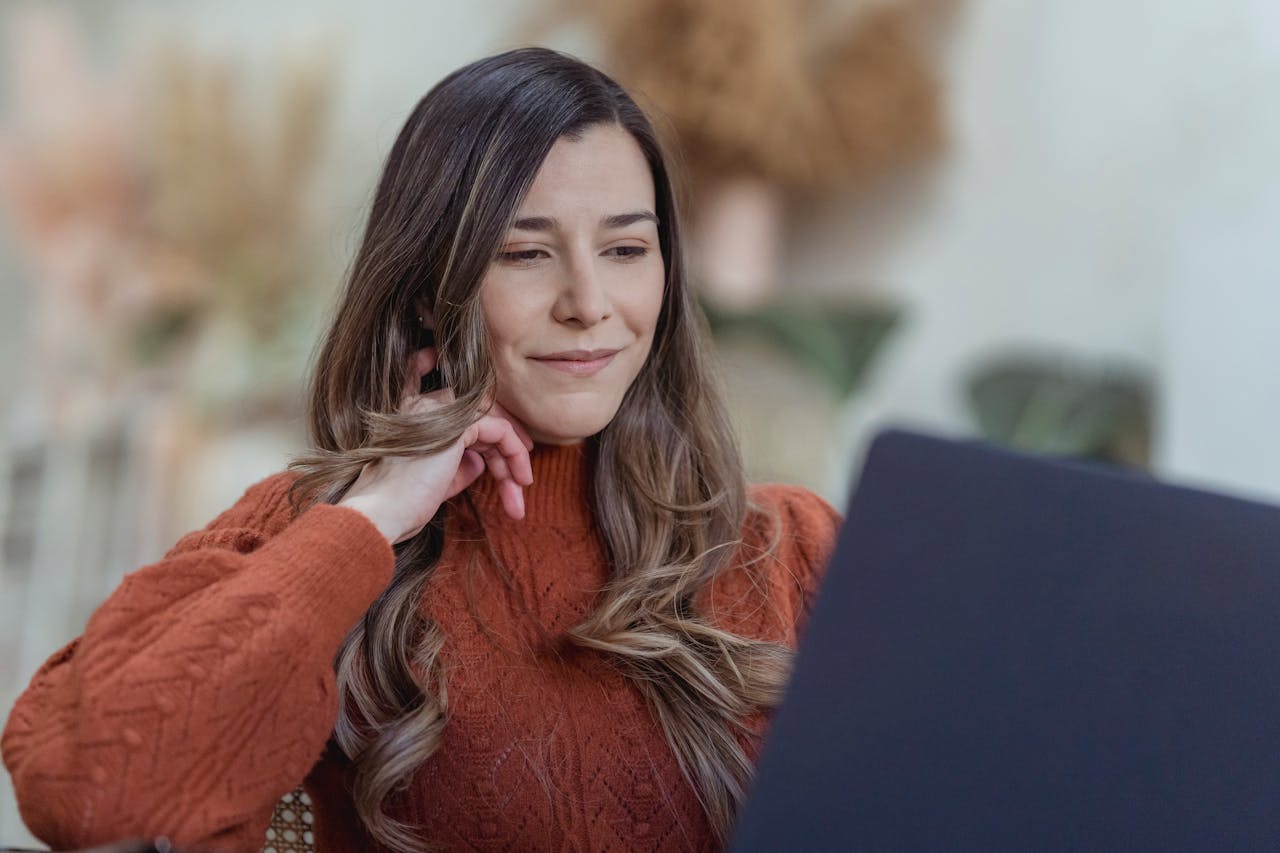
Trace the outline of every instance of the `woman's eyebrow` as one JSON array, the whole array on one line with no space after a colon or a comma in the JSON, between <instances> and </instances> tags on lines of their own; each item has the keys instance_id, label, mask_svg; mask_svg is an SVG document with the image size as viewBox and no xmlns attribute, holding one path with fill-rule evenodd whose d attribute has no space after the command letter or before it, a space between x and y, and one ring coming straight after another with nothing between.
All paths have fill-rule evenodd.
<instances>
[{"instance_id":1,"label":"woman's eyebrow","mask_svg":"<svg viewBox=\"0 0 1280 853\"><path fill-rule=\"evenodd\" d=\"M659 219L653 212L646 210L638 210L630 212L608 215L599 220L601 227L605 229L615 229L625 227L641 221L651 221L655 226L659 224ZM560 226L559 221L552 217L542 216L531 216L516 219L512 224L512 230L541 232L557 230Z\"/></svg>"},{"instance_id":2,"label":"woman's eyebrow","mask_svg":"<svg viewBox=\"0 0 1280 853\"><path fill-rule=\"evenodd\" d=\"M628 226L637 222L648 221L657 226L659 222L658 218L653 212L645 210L640 210L631 212L602 217L601 224L604 229L614 229Z\"/></svg>"}]
</instances>

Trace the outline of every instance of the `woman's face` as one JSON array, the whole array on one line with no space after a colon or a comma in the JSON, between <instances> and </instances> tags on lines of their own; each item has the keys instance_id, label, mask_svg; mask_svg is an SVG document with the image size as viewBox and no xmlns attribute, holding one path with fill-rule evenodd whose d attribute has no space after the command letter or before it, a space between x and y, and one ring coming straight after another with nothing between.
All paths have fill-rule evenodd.
<instances>
[{"instance_id":1,"label":"woman's face","mask_svg":"<svg viewBox=\"0 0 1280 853\"><path fill-rule=\"evenodd\" d=\"M665 268L659 245L652 174L640 148L628 132L613 124L588 127L579 139L560 138L550 150L480 286L480 303L490 337L497 376L497 402L524 425L537 443L572 444L599 432L610 422L648 355L663 298Z\"/></svg>"}]
</instances>

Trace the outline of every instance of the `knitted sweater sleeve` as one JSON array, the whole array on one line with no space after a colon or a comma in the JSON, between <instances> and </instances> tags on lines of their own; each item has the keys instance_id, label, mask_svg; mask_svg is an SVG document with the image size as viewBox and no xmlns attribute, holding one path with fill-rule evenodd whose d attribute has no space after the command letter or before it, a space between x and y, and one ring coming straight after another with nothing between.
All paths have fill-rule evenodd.
<instances>
[{"instance_id":1,"label":"knitted sweater sleeve","mask_svg":"<svg viewBox=\"0 0 1280 853\"><path fill-rule=\"evenodd\" d=\"M276 800L299 784L322 753L338 712L332 661L344 635L389 582L394 559L389 545L367 518L349 509L318 504L294 518L286 496L293 477L283 473L257 484L205 529L185 536L161 561L130 574L90 618L82 636L52 656L39 670L12 710L0 742L5 766L12 775L21 815L33 833L56 848L84 847L126 837L166 835L178 845L239 851L259 851Z\"/></svg>"}]
</instances>

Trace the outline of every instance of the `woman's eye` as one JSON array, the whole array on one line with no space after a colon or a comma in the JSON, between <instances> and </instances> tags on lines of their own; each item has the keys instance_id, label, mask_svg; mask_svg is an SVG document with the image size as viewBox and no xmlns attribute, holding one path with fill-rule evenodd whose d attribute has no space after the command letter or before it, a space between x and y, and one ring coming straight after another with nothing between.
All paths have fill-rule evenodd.
<instances>
[{"instance_id":1,"label":"woman's eye","mask_svg":"<svg viewBox=\"0 0 1280 853\"><path fill-rule=\"evenodd\" d=\"M641 246L619 246L608 249L608 253L618 258L625 260L631 260L644 257L648 252L648 248Z\"/></svg>"},{"instance_id":2,"label":"woman's eye","mask_svg":"<svg viewBox=\"0 0 1280 853\"><path fill-rule=\"evenodd\" d=\"M535 261L545 254L544 250L536 249L502 252L498 253L498 258L503 261L516 264L527 264Z\"/></svg>"}]
</instances>

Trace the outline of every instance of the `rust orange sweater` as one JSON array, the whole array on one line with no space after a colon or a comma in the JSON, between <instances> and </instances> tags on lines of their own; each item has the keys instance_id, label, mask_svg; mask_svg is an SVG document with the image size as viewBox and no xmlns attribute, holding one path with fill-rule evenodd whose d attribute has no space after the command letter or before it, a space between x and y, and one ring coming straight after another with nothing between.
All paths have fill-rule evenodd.
<instances>
[{"instance_id":1,"label":"rust orange sweater","mask_svg":"<svg viewBox=\"0 0 1280 853\"><path fill-rule=\"evenodd\" d=\"M343 757L329 738L337 715L332 661L343 636L390 581L394 554L369 520L349 509L320 504L295 517L285 495L292 478L283 473L259 483L205 529L183 537L162 561L131 574L90 619L82 636L45 662L11 713L1 742L24 820L36 835L56 847L80 847L128 836L167 834L179 844L258 852L276 800L303 781L314 802L317 851L371 850L345 792ZM447 636L449 716L441 748L421 767L397 817L421 826L425 837L452 850L708 850L717 847L701 808L643 699L602 655L555 641L588 613L607 572L591 519L589 455L570 447L535 449L525 520L507 520L487 477L470 490L494 551L512 577L510 592L486 570L473 573L482 629L465 604L463 571L473 550L451 535L422 603ZM754 500L771 508L783 523L783 536L762 587L738 569L721 574L706 595L708 616L727 629L793 644L832 546L839 517L819 497L796 487L768 486L753 488ZM764 531L748 527L744 539L762 543Z\"/></svg>"}]
</instances>

